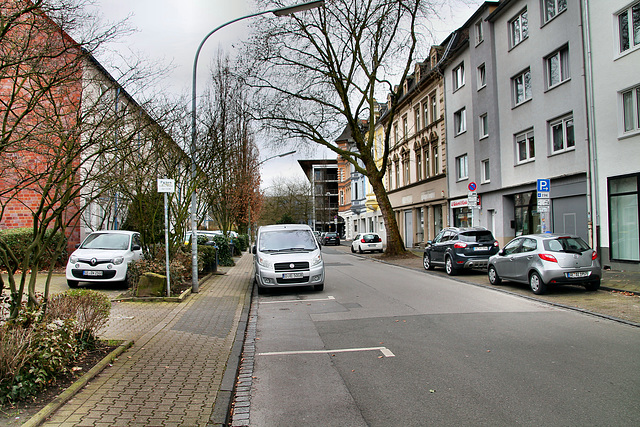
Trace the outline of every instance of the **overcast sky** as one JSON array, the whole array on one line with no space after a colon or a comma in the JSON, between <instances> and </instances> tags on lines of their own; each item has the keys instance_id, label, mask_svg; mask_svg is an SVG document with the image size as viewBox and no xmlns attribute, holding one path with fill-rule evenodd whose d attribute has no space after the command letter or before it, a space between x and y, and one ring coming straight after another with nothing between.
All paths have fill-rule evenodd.
<instances>
[{"instance_id":1,"label":"overcast sky","mask_svg":"<svg viewBox=\"0 0 640 427\"><path fill-rule=\"evenodd\" d=\"M107 21L120 21L128 17L129 25L137 31L109 49L139 55L152 61L159 61L165 65L172 64L173 68L166 76L162 88L177 94L191 94L192 69L196 50L202 40L211 30L229 21L254 12L251 1L243 0L96 0L97 11ZM247 35L246 21L242 21L223 28L209 38L204 46L199 58L197 83L198 91L203 88L207 78L206 74L216 50L222 48L230 52L239 41ZM334 152L324 152L320 149L314 153L305 152L290 156L270 160L261 166L262 188L268 187L275 177L304 176L296 160L303 158L335 158ZM444 21L437 25L436 42L440 43L447 35L465 22L473 13L482 0L444 0L447 4L440 13ZM261 161L277 153L269 151L261 146ZM99 57L97 58L107 70L112 70L109 64Z\"/></svg>"}]
</instances>

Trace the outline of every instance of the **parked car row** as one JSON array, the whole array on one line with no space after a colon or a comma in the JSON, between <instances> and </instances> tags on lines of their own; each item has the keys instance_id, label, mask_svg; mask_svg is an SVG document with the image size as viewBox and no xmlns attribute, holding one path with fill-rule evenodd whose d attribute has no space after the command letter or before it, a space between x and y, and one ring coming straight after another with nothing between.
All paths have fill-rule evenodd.
<instances>
[{"instance_id":1,"label":"parked car row","mask_svg":"<svg viewBox=\"0 0 640 427\"><path fill-rule=\"evenodd\" d=\"M443 266L448 275L454 275L463 269L481 269L486 270L490 284L500 285L503 280L528 284L534 294L544 294L550 286L565 285L581 285L591 292L599 289L601 281L601 266L596 252L579 236L555 234L550 233L519 236L509 242L501 249L490 231L480 227L470 228L459 228L451 227L442 230L432 242L428 240L423 257L423 265L426 270L431 270L437 266Z\"/></svg>"}]
</instances>

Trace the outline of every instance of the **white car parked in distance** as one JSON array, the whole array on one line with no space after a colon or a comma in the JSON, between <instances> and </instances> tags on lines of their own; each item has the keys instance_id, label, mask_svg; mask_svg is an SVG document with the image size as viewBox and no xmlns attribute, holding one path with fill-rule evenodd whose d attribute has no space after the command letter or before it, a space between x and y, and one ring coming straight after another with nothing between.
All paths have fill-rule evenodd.
<instances>
[{"instance_id":1,"label":"white car parked in distance","mask_svg":"<svg viewBox=\"0 0 640 427\"><path fill-rule=\"evenodd\" d=\"M375 251L383 252L383 247L382 240L377 233L358 233L354 238L351 245L351 252L354 253L356 252L363 253L366 251L377 252Z\"/></svg>"},{"instance_id":2,"label":"white car parked in distance","mask_svg":"<svg viewBox=\"0 0 640 427\"><path fill-rule=\"evenodd\" d=\"M70 288L77 288L80 282L102 283L107 282L120 282L128 286L127 270L129 262L143 258L143 254L141 246L140 234L132 231L112 230L94 232L87 236L75 251L70 255L66 268L66 275L67 283Z\"/></svg>"}]
</instances>

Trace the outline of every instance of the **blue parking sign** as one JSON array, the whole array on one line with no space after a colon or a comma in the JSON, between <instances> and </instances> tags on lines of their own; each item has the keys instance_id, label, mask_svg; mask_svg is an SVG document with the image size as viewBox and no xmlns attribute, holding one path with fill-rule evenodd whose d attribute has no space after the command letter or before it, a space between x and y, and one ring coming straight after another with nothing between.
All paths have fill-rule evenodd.
<instances>
[{"instance_id":1,"label":"blue parking sign","mask_svg":"<svg viewBox=\"0 0 640 427\"><path fill-rule=\"evenodd\" d=\"M540 192L549 192L550 190L550 179L538 179L537 182L537 191Z\"/></svg>"}]
</instances>

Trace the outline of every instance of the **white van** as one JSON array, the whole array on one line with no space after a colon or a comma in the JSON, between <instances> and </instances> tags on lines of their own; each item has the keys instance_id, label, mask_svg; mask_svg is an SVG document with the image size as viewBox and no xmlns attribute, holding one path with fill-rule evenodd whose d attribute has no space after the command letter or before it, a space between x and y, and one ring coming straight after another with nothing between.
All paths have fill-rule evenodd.
<instances>
[{"instance_id":1,"label":"white van","mask_svg":"<svg viewBox=\"0 0 640 427\"><path fill-rule=\"evenodd\" d=\"M322 291L324 287L324 265L320 248L310 227L306 225L292 224L263 226L259 228L255 244L252 248L255 266L255 279L260 294L270 288L297 286L313 286L315 291Z\"/></svg>"}]
</instances>

